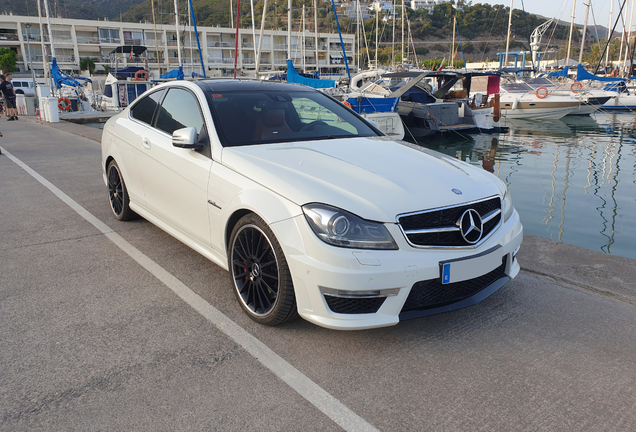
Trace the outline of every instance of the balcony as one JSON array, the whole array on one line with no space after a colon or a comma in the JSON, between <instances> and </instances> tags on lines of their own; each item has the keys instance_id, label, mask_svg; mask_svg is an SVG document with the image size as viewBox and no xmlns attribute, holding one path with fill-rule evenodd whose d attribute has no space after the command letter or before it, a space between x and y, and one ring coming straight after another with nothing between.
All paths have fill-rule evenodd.
<instances>
[{"instance_id":1,"label":"balcony","mask_svg":"<svg viewBox=\"0 0 636 432\"><path fill-rule=\"evenodd\" d=\"M39 35L30 34L29 36L28 34L28 39L29 43L41 42L41 38L42 39ZM27 43L27 34L23 32L22 36L25 43L26 41Z\"/></svg>"},{"instance_id":2,"label":"balcony","mask_svg":"<svg viewBox=\"0 0 636 432\"><path fill-rule=\"evenodd\" d=\"M124 45L145 45L143 39L126 39L125 37L124 41Z\"/></svg>"},{"instance_id":3,"label":"balcony","mask_svg":"<svg viewBox=\"0 0 636 432\"><path fill-rule=\"evenodd\" d=\"M114 44L121 45L121 39L119 38L110 38L100 37L99 40L100 43L105 44Z\"/></svg>"},{"instance_id":4,"label":"balcony","mask_svg":"<svg viewBox=\"0 0 636 432\"><path fill-rule=\"evenodd\" d=\"M154 39L147 39L146 42L146 46L149 47L156 47L157 45ZM158 46L161 47L165 45L165 41L164 40L160 40Z\"/></svg>"},{"instance_id":5,"label":"balcony","mask_svg":"<svg viewBox=\"0 0 636 432\"><path fill-rule=\"evenodd\" d=\"M84 37L78 36L77 39L77 43L80 44L99 44L100 42L100 38L98 37Z\"/></svg>"},{"instance_id":6,"label":"balcony","mask_svg":"<svg viewBox=\"0 0 636 432\"><path fill-rule=\"evenodd\" d=\"M222 47L233 48L235 47L234 43L224 42L218 41L214 41L212 42L208 42L207 46L210 47Z\"/></svg>"},{"instance_id":7,"label":"balcony","mask_svg":"<svg viewBox=\"0 0 636 432\"><path fill-rule=\"evenodd\" d=\"M252 43L241 43L241 48L255 49L254 48L254 44Z\"/></svg>"},{"instance_id":8,"label":"balcony","mask_svg":"<svg viewBox=\"0 0 636 432\"><path fill-rule=\"evenodd\" d=\"M17 33L9 33L4 32L0 33L0 42L11 41L19 41L19 38Z\"/></svg>"}]
</instances>

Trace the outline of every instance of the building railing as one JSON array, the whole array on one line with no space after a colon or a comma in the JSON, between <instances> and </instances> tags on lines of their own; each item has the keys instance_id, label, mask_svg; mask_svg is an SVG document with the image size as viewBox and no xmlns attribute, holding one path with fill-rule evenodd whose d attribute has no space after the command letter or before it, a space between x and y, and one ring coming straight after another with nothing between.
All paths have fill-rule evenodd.
<instances>
[{"instance_id":1,"label":"building railing","mask_svg":"<svg viewBox=\"0 0 636 432\"><path fill-rule=\"evenodd\" d=\"M119 38L110 38L100 37L99 40L100 43L117 44L121 44L121 39Z\"/></svg>"},{"instance_id":2,"label":"building railing","mask_svg":"<svg viewBox=\"0 0 636 432\"><path fill-rule=\"evenodd\" d=\"M143 39L126 39L125 37L124 41L124 45L145 45Z\"/></svg>"},{"instance_id":3,"label":"building railing","mask_svg":"<svg viewBox=\"0 0 636 432\"><path fill-rule=\"evenodd\" d=\"M99 44L100 42L100 38L98 37L90 37L78 36L77 39L77 43L80 44Z\"/></svg>"},{"instance_id":4,"label":"building railing","mask_svg":"<svg viewBox=\"0 0 636 432\"><path fill-rule=\"evenodd\" d=\"M235 45L228 42L214 41L208 41L207 46L210 47L225 47L234 48Z\"/></svg>"},{"instance_id":5,"label":"building railing","mask_svg":"<svg viewBox=\"0 0 636 432\"><path fill-rule=\"evenodd\" d=\"M149 47L156 47L157 45L154 39L147 39L146 42L146 46ZM159 45L157 46L163 46L165 45L165 41L163 40L159 40Z\"/></svg>"},{"instance_id":6,"label":"building railing","mask_svg":"<svg viewBox=\"0 0 636 432\"><path fill-rule=\"evenodd\" d=\"M19 41L19 38L17 33L11 33L1 32L0 35L0 42L5 41Z\"/></svg>"}]
</instances>

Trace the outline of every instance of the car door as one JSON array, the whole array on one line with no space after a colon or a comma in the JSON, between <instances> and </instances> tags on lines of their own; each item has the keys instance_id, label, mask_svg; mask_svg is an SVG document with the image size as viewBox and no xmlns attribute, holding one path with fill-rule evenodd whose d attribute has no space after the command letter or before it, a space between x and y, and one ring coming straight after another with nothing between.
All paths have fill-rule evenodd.
<instances>
[{"instance_id":1,"label":"car door","mask_svg":"<svg viewBox=\"0 0 636 432\"><path fill-rule=\"evenodd\" d=\"M129 117L118 119L116 124L109 121L106 127L111 134L106 134L107 139L114 138L117 143L117 161L124 172L124 177L129 196L133 203L145 207L145 196L139 171L139 158L143 156L144 150L141 137L146 135L152 128L154 116L164 94L163 89L147 95L141 99L131 108Z\"/></svg>"},{"instance_id":2,"label":"car door","mask_svg":"<svg viewBox=\"0 0 636 432\"><path fill-rule=\"evenodd\" d=\"M140 137L142 149L138 162L138 168L148 210L169 224L200 242L210 245L210 230L208 217L207 188L212 161L209 156L195 150L176 147L172 145L172 132L185 127L195 127L200 138L206 127L198 98L190 90L180 87L170 87L155 115L154 128L147 128Z\"/></svg>"}]
</instances>

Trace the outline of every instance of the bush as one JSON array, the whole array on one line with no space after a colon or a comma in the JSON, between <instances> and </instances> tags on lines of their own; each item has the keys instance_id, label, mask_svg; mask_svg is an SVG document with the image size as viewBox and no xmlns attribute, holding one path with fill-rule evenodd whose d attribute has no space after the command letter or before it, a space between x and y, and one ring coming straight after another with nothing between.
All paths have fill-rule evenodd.
<instances>
[{"instance_id":1,"label":"bush","mask_svg":"<svg viewBox=\"0 0 636 432\"><path fill-rule=\"evenodd\" d=\"M0 68L4 74L15 71L15 67L17 60L16 52L8 48L0 48Z\"/></svg>"},{"instance_id":2,"label":"bush","mask_svg":"<svg viewBox=\"0 0 636 432\"><path fill-rule=\"evenodd\" d=\"M88 70L91 75L94 73L95 69L95 63L90 58L86 57L80 59L79 65L81 70Z\"/></svg>"}]
</instances>

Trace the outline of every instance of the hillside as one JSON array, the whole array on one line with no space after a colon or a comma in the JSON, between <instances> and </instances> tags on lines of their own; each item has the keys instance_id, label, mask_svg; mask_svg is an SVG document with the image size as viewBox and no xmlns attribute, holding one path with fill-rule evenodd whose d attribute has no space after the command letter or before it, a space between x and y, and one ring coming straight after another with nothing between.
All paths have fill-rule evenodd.
<instances>
[{"instance_id":1,"label":"hillside","mask_svg":"<svg viewBox=\"0 0 636 432\"><path fill-rule=\"evenodd\" d=\"M117 18L134 6L142 2L144 0L58 0L49 2L49 10L52 17L57 17L77 19L88 19L92 20L108 18L111 19ZM29 16L37 16L37 5L35 0L24 0L16 1L0 0L0 13Z\"/></svg>"}]
</instances>

